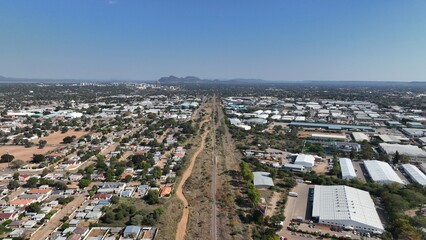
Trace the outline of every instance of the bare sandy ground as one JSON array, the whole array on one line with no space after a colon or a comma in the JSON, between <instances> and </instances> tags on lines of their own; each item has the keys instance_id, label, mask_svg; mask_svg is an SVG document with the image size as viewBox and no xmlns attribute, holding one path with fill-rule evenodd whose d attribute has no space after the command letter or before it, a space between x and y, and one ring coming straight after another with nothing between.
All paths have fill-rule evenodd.
<instances>
[{"instance_id":1,"label":"bare sandy ground","mask_svg":"<svg viewBox=\"0 0 426 240\"><path fill-rule=\"evenodd\" d=\"M29 148L27 148L24 146L14 146L8 145L6 146L0 146L0 156L7 153L12 155L15 156L14 160L22 160L27 162L31 160L34 153L35 154L45 154L50 151L56 148L56 147L47 146L42 149L39 149L38 146L34 146ZM0 163L0 168L4 168L9 164L7 163Z\"/></svg>"},{"instance_id":2,"label":"bare sandy ground","mask_svg":"<svg viewBox=\"0 0 426 240\"><path fill-rule=\"evenodd\" d=\"M52 145L50 144L56 145L60 144L65 137L70 136L76 136L76 138L78 138L85 135L89 133L90 132L69 130L65 133L61 133L60 131L52 133L49 136L35 139L33 141L34 143L38 143L41 140L46 140L48 145Z\"/></svg>"}]
</instances>

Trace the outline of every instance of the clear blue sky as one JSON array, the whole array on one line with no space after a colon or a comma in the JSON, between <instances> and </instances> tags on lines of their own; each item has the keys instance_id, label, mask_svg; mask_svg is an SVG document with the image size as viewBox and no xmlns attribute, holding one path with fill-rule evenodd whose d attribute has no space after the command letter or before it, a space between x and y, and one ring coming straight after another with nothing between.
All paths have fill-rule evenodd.
<instances>
[{"instance_id":1,"label":"clear blue sky","mask_svg":"<svg viewBox=\"0 0 426 240\"><path fill-rule=\"evenodd\" d=\"M206 78L260 78L272 80L426 80L426 0L210 0L36 0L32 1L14 0L0 0L0 75L17 77L152 80L169 75L185 76L190 75Z\"/></svg>"}]
</instances>

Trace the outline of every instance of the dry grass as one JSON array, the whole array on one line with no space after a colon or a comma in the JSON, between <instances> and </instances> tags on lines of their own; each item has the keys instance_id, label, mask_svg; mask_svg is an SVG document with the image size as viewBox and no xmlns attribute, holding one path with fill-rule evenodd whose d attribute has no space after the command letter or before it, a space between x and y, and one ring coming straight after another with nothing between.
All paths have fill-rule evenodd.
<instances>
[{"instance_id":1,"label":"dry grass","mask_svg":"<svg viewBox=\"0 0 426 240\"><path fill-rule=\"evenodd\" d=\"M10 145L6 146L0 146L0 156L4 154L8 153L14 156L15 156L15 160L19 159L28 162L32 159L33 154L45 154L50 151L55 149L55 147L47 146L42 149L38 148L38 146L35 146L27 148L28 147L17 145ZM7 163L2 163L1 165L0 163L0 168L4 168L9 164Z\"/></svg>"},{"instance_id":2,"label":"dry grass","mask_svg":"<svg viewBox=\"0 0 426 240\"><path fill-rule=\"evenodd\" d=\"M320 163L316 163L316 164L313 168L314 171L318 174L326 174L328 171L328 164L324 162L318 162Z\"/></svg>"},{"instance_id":3,"label":"dry grass","mask_svg":"<svg viewBox=\"0 0 426 240\"><path fill-rule=\"evenodd\" d=\"M211 221L212 207L211 202L212 198L211 193L211 176L210 174L212 170L211 159L211 148L206 148L199 156L196 162L191 176L185 185L185 195L188 200L190 213L187 229L186 239L205 239L211 236ZM207 142L206 146L211 146L211 144Z\"/></svg>"},{"instance_id":4,"label":"dry grass","mask_svg":"<svg viewBox=\"0 0 426 240\"><path fill-rule=\"evenodd\" d=\"M60 144L65 137L70 136L75 136L78 138L85 135L89 133L90 132L80 131L70 130L65 133L61 133L60 131L55 132L50 134L49 136L36 139L33 140L34 143L38 143L41 140L46 140L48 145L52 145L50 144L56 145Z\"/></svg>"},{"instance_id":5,"label":"dry grass","mask_svg":"<svg viewBox=\"0 0 426 240\"><path fill-rule=\"evenodd\" d=\"M217 197L219 210L218 213L218 239L249 239L252 237L248 226L243 224L238 217L237 212L238 207L235 203L235 196L240 194L239 188L232 185L231 181L236 180L237 176L231 172L234 171L239 171L239 164L242 157L241 153L236 149L235 144L224 121L222 108L221 110L219 106L217 109L218 116L217 129L218 134L217 135L217 167L218 165L217 174Z\"/></svg>"}]
</instances>

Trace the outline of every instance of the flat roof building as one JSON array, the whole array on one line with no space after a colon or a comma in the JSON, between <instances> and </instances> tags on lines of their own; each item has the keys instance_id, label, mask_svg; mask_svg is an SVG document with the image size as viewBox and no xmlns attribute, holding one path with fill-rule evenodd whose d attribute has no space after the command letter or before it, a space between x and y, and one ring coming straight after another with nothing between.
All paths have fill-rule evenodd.
<instances>
[{"instance_id":1,"label":"flat roof building","mask_svg":"<svg viewBox=\"0 0 426 240\"><path fill-rule=\"evenodd\" d=\"M352 163L352 160L348 158L340 158L339 161L342 175L342 179L348 180L353 179L357 177L356 174L354 167Z\"/></svg>"},{"instance_id":2,"label":"flat roof building","mask_svg":"<svg viewBox=\"0 0 426 240\"><path fill-rule=\"evenodd\" d=\"M354 230L383 233L384 229L371 196L370 196L369 192L346 186L325 186L315 185L314 190L314 195L312 217L320 223L328 225L354 229Z\"/></svg>"},{"instance_id":3,"label":"flat roof building","mask_svg":"<svg viewBox=\"0 0 426 240\"><path fill-rule=\"evenodd\" d=\"M297 127L316 128L322 128L330 130L351 130L351 131L355 130L364 131L368 131L372 132L375 130L371 127L367 126L349 125L331 124L314 123L304 122L292 122L288 125L291 126Z\"/></svg>"},{"instance_id":4,"label":"flat roof building","mask_svg":"<svg viewBox=\"0 0 426 240\"><path fill-rule=\"evenodd\" d=\"M376 160L366 160L365 162L364 160L364 165L369 175L374 182L381 184L385 184L398 183L402 185L405 183L401 180L401 179L388 163Z\"/></svg>"},{"instance_id":5,"label":"flat roof building","mask_svg":"<svg viewBox=\"0 0 426 240\"><path fill-rule=\"evenodd\" d=\"M268 188L274 186L274 184L272 179L270 176L269 178L270 174L269 172L253 172L253 177L254 175L253 182L254 186L257 188Z\"/></svg>"},{"instance_id":6,"label":"flat roof building","mask_svg":"<svg viewBox=\"0 0 426 240\"><path fill-rule=\"evenodd\" d=\"M365 133L359 132L354 132L353 131L352 136L354 140L355 141L357 142L370 141L370 139Z\"/></svg>"},{"instance_id":7,"label":"flat roof building","mask_svg":"<svg viewBox=\"0 0 426 240\"><path fill-rule=\"evenodd\" d=\"M294 164L304 166L305 168L312 169L315 164L315 157L311 155L299 154L294 162Z\"/></svg>"},{"instance_id":8,"label":"flat roof building","mask_svg":"<svg viewBox=\"0 0 426 240\"><path fill-rule=\"evenodd\" d=\"M422 137L426 136L426 129L412 128L402 128L401 131L405 134L410 137Z\"/></svg>"},{"instance_id":9,"label":"flat roof building","mask_svg":"<svg viewBox=\"0 0 426 240\"><path fill-rule=\"evenodd\" d=\"M415 166L411 164L403 164L402 167L405 172L410 178L412 181L421 185L426 186L426 175L422 172Z\"/></svg>"},{"instance_id":10,"label":"flat roof building","mask_svg":"<svg viewBox=\"0 0 426 240\"><path fill-rule=\"evenodd\" d=\"M379 145L381 150L382 150L387 154L390 156L393 156L397 150L399 154L404 155L410 157L411 161L418 162L426 162L426 152L422 149L418 147L413 145L393 144L384 143L380 143Z\"/></svg>"},{"instance_id":11,"label":"flat roof building","mask_svg":"<svg viewBox=\"0 0 426 240\"><path fill-rule=\"evenodd\" d=\"M333 140L342 141L346 141L346 135L342 134L327 134L313 133L311 136L312 139L326 140L330 141Z\"/></svg>"}]
</instances>

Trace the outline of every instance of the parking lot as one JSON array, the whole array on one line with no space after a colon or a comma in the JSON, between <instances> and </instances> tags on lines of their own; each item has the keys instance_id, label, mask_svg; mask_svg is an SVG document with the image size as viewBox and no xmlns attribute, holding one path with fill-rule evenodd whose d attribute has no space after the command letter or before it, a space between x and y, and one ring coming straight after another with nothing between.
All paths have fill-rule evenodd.
<instances>
[{"instance_id":1,"label":"parking lot","mask_svg":"<svg viewBox=\"0 0 426 240\"><path fill-rule=\"evenodd\" d=\"M303 183L298 183L296 187L295 187L290 191L298 193L298 197L293 197L289 196L286 204L285 211L285 220L283 225L283 229L277 234L280 236L284 236L290 239L302 240L307 239L312 239L311 235L307 236L303 236L300 234L293 233L287 229L291 220L300 217L304 220L308 217L310 217L311 213L307 211L308 207L308 203L309 189L314 186Z\"/></svg>"},{"instance_id":2,"label":"parking lot","mask_svg":"<svg viewBox=\"0 0 426 240\"><path fill-rule=\"evenodd\" d=\"M362 182L365 183L366 181L366 177L368 173L363 171L363 167L360 165L364 164L360 161L353 161L353 165L358 179Z\"/></svg>"}]
</instances>

